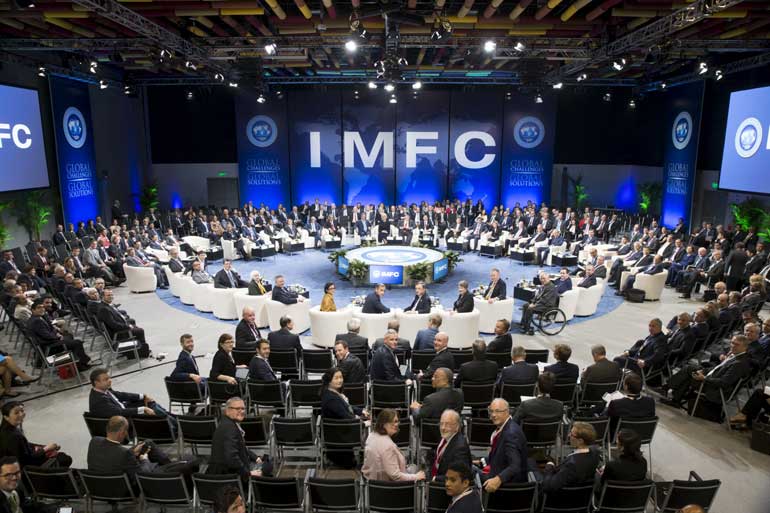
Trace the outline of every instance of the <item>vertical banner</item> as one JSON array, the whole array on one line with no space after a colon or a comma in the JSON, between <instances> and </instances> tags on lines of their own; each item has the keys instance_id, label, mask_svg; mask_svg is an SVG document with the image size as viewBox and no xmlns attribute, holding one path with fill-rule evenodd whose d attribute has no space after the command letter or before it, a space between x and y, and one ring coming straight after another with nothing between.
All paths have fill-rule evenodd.
<instances>
[{"instance_id":1,"label":"vertical banner","mask_svg":"<svg viewBox=\"0 0 770 513\"><path fill-rule=\"evenodd\" d=\"M341 168L342 162L341 139L341 100L339 91L330 90L326 91L299 91L289 93L290 145L292 149L291 167L292 189L292 204L300 204L306 201L312 202L316 199L340 204L342 196L342 177Z\"/></svg>"},{"instance_id":2,"label":"vertical banner","mask_svg":"<svg viewBox=\"0 0 770 513\"><path fill-rule=\"evenodd\" d=\"M474 203L481 199L487 208L499 203L501 126L502 122L502 94L498 91L489 92L483 91L466 92L453 90L451 104L449 179L449 197L462 200L471 199Z\"/></svg>"},{"instance_id":3,"label":"vertical banner","mask_svg":"<svg viewBox=\"0 0 770 513\"><path fill-rule=\"evenodd\" d=\"M427 91L419 94L416 98L402 94L397 106L396 167L396 202L401 203L418 203L424 200L430 203L444 199L447 195L447 177L449 146L448 142L450 98L449 91Z\"/></svg>"},{"instance_id":4,"label":"vertical banner","mask_svg":"<svg viewBox=\"0 0 770 513\"><path fill-rule=\"evenodd\" d=\"M381 94L364 94L357 100L351 92L344 92L342 112L343 138L343 201L349 205L358 203L367 204L376 204L383 202L387 205L394 204L395 182L394 149L394 137L396 106L388 102L388 97Z\"/></svg>"},{"instance_id":5,"label":"vertical banner","mask_svg":"<svg viewBox=\"0 0 770 513\"><path fill-rule=\"evenodd\" d=\"M550 203L556 117L556 100L554 96L543 94L543 103L535 103L532 96L514 93L504 101L504 110L503 155L501 169L501 201L507 207L511 208L517 203L524 205L529 201L539 204L543 202Z\"/></svg>"},{"instance_id":6,"label":"vertical banner","mask_svg":"<svg viewBox=\"0 0 770 513\"><path fill-rule=\"evenodd\" d=\"M663 172L662 225L669 227L675 226L681 217L688 226L690 222L690 214L695 177L702 101L704 90L704 81L691 84L677 87L668 91L668 104L666 109L664 165Z\"/></svg>"},{"instance_id":7,"label":"vertical banner","mask_svg":"<svg viewBox=\"0 0 770 513\"><path fill-rule=\"evenodd\" d=\"M64 223L75 223L94 218L100 214L94 151L94 136L90 105L88 84L59 77L51 77L50 82L54 129L57 149L58 166Z\"/></svg>"},{"instance_id":8,"label":"vertical banner","mask_svg":"<svg viewBox=\"0 0 770 513\"><path fill-rule=\"evenodd\" d=\"M256 205L263 203L274 209L279 203L287 206L291 204L290 199L288 132L286 117L286 101L272 97L269 102L259 104L254 97L244 94L236 97L236 132L239 171L240 203L251 201Z\"/></svg>"}]
</instances>

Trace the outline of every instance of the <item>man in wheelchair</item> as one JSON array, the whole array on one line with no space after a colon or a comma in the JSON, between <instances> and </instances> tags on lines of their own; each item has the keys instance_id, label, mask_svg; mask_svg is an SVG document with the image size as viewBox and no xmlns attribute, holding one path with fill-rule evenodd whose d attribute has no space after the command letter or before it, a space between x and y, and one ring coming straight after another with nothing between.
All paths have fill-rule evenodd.
<instances>
[{"instance_id":1,"label":"man in wheelchair","mask_svg":"<svg viewBox=\"0 0 770 513\"><path fill-rule=\"evenodd\" d=\"M532 327L532 318L535 313L541 314L558 306L559 300L559 295L554 284L551 280L550 275L542 270L539 274L540 285L532 301L524 304L520 326L521 331L529 335L534 335L534 331Z\"/></svg>"}]
</instances>

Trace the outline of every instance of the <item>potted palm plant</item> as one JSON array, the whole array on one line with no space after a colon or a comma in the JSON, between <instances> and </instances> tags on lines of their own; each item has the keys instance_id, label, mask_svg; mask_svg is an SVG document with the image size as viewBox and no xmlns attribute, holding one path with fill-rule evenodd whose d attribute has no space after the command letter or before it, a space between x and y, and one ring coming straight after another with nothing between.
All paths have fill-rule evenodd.
<instances>
[{"instance_id":1,"label":"potted palm plant","mask_svg":"<svg viewBox=\"0 0 770 513\"><path fill-rule=\"evenodd\" d=\"M45 191L33 191L22 196L22 198L15 202L15 215L18 221L27 231L31 241L40 241L42 229L46 226L53 211L47 199Z\"/></svg>"}]
</instances>

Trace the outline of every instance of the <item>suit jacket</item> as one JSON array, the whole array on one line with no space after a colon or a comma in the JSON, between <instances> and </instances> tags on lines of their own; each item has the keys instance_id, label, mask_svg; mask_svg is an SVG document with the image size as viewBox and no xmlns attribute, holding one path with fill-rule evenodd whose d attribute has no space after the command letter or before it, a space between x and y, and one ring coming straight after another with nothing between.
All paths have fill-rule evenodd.
<instances>
[{"instance_id":1,"label":"suit jacket","mask_svg":"<svg viewBox=\"0 0 770 513\"><path fill-rule=\"evenodd\" d=\"M445 513L482 513L483 510L480 498L477 491L473 490L472 492L454 502L450 502L450 504Z\"/></svg>"},{"instance_id":2,"label":"suit jacket","mask_svg":"<svg viewBox=\"0 0 770 513\"><path fill-rule=\"evenodd\" d=\"M665 360L668 350L666 337L662 332L654 336L649 336L642 340L637 341L628 351L631 358L643 359L647 368L661 363Z\"/></svg>"},{"instance_id":3,"label":"suit jacket","mask_svg":"<svg viewBox=\"0 0 770 513\"><path fill-rule=\"evenodd\" d=\"M278 381L278 377L272 369L268 362L256 355L250 360L249 366L248 379L258 381L271 382Z\"/></svg>"},{"instance_id":4,"label":"suit jacket","mask_svg":"<svg viewBox=\"0 0 770 513\"><path fill-rule=\"evenodd\" d=\"M685 356L690 354L696 341L694 330L688 326L683 329L678 329L669 337L668 344L669 355L675 358L681 356Z\"/></svg>"},{"instance_id":5,"label":"suit jacket","mask_svg":"<svg viewBox=\"0 0 770 513\"><path fill-rule=\"evenodd\" d=\"M157 466L146 459L141 460L136 457L132 451L130 446L113 442L101 436L96 436L91 439L88 447L87 458L88 470L103 473L127 473L131 482L135 482L135 476L137 472L148 472L153 470Z\"/></svg>"},{"instance_id":6,"label":"suit jacket","mask_svg":"<svg viewBox=\"0 0 770 513\"><path fill-rule=\"evenodd\" d=\"M621 374L621 370L617 363L606 358L604 358L587 367L581 379L581 383L605 383L614 381L615 382L619 381Z\"/></svg>"},{"instance_id":7,"label":"suit jacket","mask_svg":"<svg viewBox=\"0 0 770 513\"><path fill-rule=\"evenodd\" d=\"M115 396L121 404L118 404L110 398L108 394L100 392L92 388L89 395L89 413L98 417L108 418L117 415L125 417L130 417L138 414L137 407L127 405L137 404L144 398L138 394L109 390Z\"/></svg>"},{"instance_id":8,"label":"suit jacket","mask_svg":"<svg viewBox=\"0 0 770 513\"><path fill-rule=\"evenodd\" d=\"M404 311L408 311L414 309L420 314L426 314L430 313L431 309L431 299L428 294L424 294L421 296L416 295L411 303Z\"/></svg>"},{"instance_id":9,"label":"suit jacket","mask_svg":"<svg viewBox=\"0 0 770 513\"><path fill-rule=\"evenodd\" d=\"M565 293L567 291L572 290L572 279L560 280L560 279L555 281L557 293L560 295Z\"/></svg>"},{"instance_id":10,"label":"suit jacket","mask_svg":"<svg viewBox=\"0 0 770 513\"><path fill-rule=\"evenodd\" d=\"M182 349L176 362L176 365L169 378L176 381L187 381L190 374L200 375L200 373L194 355Z\"/></svg>"},{"instance_id":11,"label":"suit jacket","mask_svg":"<svg viewBox=\"0 0 770 513\"><path fill-rule=\"evenodd\" d=\"M444 448L436 470L436 480L443 481L449 466L454 463L462 463L470 467L471 465L471 455L468 443L462 432L457 432L451 439ZM436 448L429 452L427 461L429 469L432 469L436 458Z\"/></svg>"},{"instance_id":12,"label":"suit jacket","mask_svg":"<svg viewBox=\"0 0 770 513\"><path fill-rule=\"evenodd\" d=\"M531 302L531 304L535 305L540 308L553 307L559 304L559 295L553 282L552 281L547 284L540 286L536 294Z\"/></svg>"},{"instance_id":13,"label":"suit jacket","mask_svg":"<svg viewBox=\"0 0 770 513\"><path fill-rule=\"evenodd\" d=\"M487 352L496 353L510 352L512 348L512 337L510 333L506 333L498 336L488 343L487 348Z\"/></svg>"},{"instance_id":14,"label":"suit jacket","mask_svg":"<svg viewBox=\"0 0 770 513\"><path fill-rule=\"evenodd\" d=\"M250 326L245 320L241 319L238 324L235 331L235 337L236 343L235 348L241 350L249 350L256 349L256 342L262 338L261 334L256 325Z\"/></svg>"},{"instance_id":15,"label":"suit jacket","mask_svg":"<svg viewBox=\"0 0 770 513\"><path fill-rule=\"evenodd\" d=\"M562 402L545 396L542 396L522 402L516 410L513 419L516 423L543 421L550 420L561 419L564 411Z\"/></svg>"},{"instance_id":16,"label":"suit jacket","mask_svg":"<svg viewBox=\"0 0 770 513\"><path fill-rule=\"evenodd\" d=\"M586 277L582 279L580 283L579 282L578 287L585 288L589 288L597 284L596 277L596 276L592 274L592 275Z\"/></svg>"},{"instance_id":17,"label":"suit jacket","mask_svg":"<svg viewBox=\"0 0 770 513\"><path fill-rule=\"evenodd\" d=\"M344 383L363 383L367 380L366 372L360 358L352 354L348 354L346 358L337 362L337 367L343 374Z\"/></svg>"},{"instance_id":18,"label":"suit jacket","mask_svg":"<svg viewBox=\"0 0 770 513\"><path fill-rule=\"evenodd\" d=\"M248 480L250 470L250 463L256 460L256 456L247 449L244 438L238 425L228 417L222 416L214 433L212 441L211 453L207 474L230 474L235 473Z\"/></svg>"},{"instance_id":19,"label":"suit jacket","mask_svg":"<svg viewBox=\"0 0 770 513\"><path fill-rule=\"evenodd\" d=\"M461 365L458 373L455 379L454 384L456 388L460 388L463 382L470 383L488 383L496 381L498 372L498 366L495 362L488 360L472 360Z\"/></svg>"},{"instance_id":20,"label":"suit jacket","mask_svg":"<svg viewBox=\"0 0 770 513\"><path fill-rule=\"evenodd\" d=\"M651 417L655 416L655 401L652 397L642 396L627 396L622 398L613 400L608 403L606 410L607 417L619 417L638 418Z\"/></svg>"},{"instance_id":21,"label":"suit jacket","mask_svg":"<svg viewBox=\"0 0 770 513\"><path fill-rule=\"evenodd\" d=\"M466 294L459 295L453 306L454 311L461 313L465 313L472 312L474 308L474 302L473 295L469 292L464 293Z\"/></svg>"},{"instance_id":22,"label":"suit jacket","mask_svg":"<svg viewBox=\"0 0 770 513\"><path fill-rule=\"evenodd\" d=\"M115 333L124 332L131 329L131 327L127 320L120 314L114 306L103 303L102 308L99 309L97 316L99 320L103 322L110 334L114 336Z\"/></svg>"},{"instance_id":23,"label":"suit jacket","mask_svg":"<svg viewBox=\"0 0 770 513\"><path fill-rule=\"evenodd\" d=\"M223 375L233 377L236 375L236 364L225 351L220 349L214 355L209 376L210 379L216 380L218 375Z\"/></svg>"},{"instance_id":24,"label":"suit jacket","mask_svg":"<svg viewBox=\"0 0 770 513\"><path fill-rule=\"evenodd\" d=\"M425 328L418 331L415 339L413 349L417 351L418 350L430 350L434 349L434 344L433 346L435 336L438 332L438 330L434 328Z\"/></svg>"},{"instance_id":25,"label":"suit jacket","mask_svg":"<svg viewBox=\"0 0 770 513\"><path fill-rule=\"evenodd\" d=\"M454 371L455 364L453 355L447 347L445 349L437 353L424 372L424 375L429 377L433 375L436 370L443 367L447 368L451 371Z\"/></svg>"},{"instance_id":26,"label":"suit jacket","mask_svg":"<svg viewBox=\"0 0 770 513\"><path fill-rule=\"evenodd\" d=\"M574 453L570 455L559 465L555 467L550 465L546 466L543 479L541 486L544 492L555 492L565 487L582 483L594 480L597 467L600 461L600 456L598 452L592 448L586 453Z\"/></svg>"},{"instance_id":27,"label":"suit jacket","mask_svg":"<svg viewBox=\"0 0 770 513\"><path fill-rule=\"evenodd\" d=\"M377 314L384 313L389 313L390 309L382 304L380 297L375 292L371 292L366 296L364 304L362 309L362 313L373 313Z\"/></svg>"},{"instance_id":28,"label":"suit jacket","mask_svg":"<svg viewBox=\"0 0 770 513\"><path fill-rule=\"evenodd\" d=\"M349 332L344 334L339 334L335 336L335 340L341 340L345 341L350 349L356 348L357 349L368 349L368 339L357 334L358 333Z\"/></svg>"},{"instance_id":29,"label":"suit jacket","mask_svg":"<svg viewBox=\"0 0 770 513\"><path fill-rule=\"evenodd\" d=\"M505 281L499 279L492 289L491 297L488 289L483 297L488 299L493 298L505 299L507 294L507 287ZM488 288L492 288L492 282L489 282Z\"/></svg>"},{"instance_id":30,"label":"suit jacket","mask_svg":"<svg viewBox=\"0 0 770 513\"><path fill-rule=\"evenodd\" d=\"M30 331L37 339L41 346L45 347L46 346L60 343L61 341L55 328L45 316L37 316L33 315L27 323L27 327Z\"/></svg>"},{"instance_id":31,"label":"suit jacket","mask_svg":"<svg viewBox=\"0 0 770 513\"><path fill-rule=\"evenodd\" d=\"M719 390L729 393L739 380L749 375L752 371L752 362L751 355L746 351L725 362L723 362L708 373L705 380L704 391L707 399L712 402L717 403L721 401Z\"/></svg>"},{"instance_id":32,"label":"suit jacket","mask_svg":"<svg viewBox=\"0 0 770 513\"><path fill-rule=\"evenodd\" d=\"M525 436L518 423L509 418L498 434L490 451L488 461L490 468L489 477L499 477L503 483L512 482L527 482L527 460L528 456Z\"/></svg>"},{"instance_id":33,"label":"suit jacket","mask_svg":"<svg viewBox=\"0 0 770 513\"><path fill-rule=\"evenodd\" d=\"M227 274L224 269L219 270L214 277L214 284L216 288L234 288L243 287L247 286L246 282L242 280L238 273L231 269L231 274L233 279L234 285L229 281Z\"/></svg>"},{"instance_id":34,"label":"suit jacket","mask_svg":"<svg viewBox=\"0 0 770 513\"><path fill-rule=\"evenodd\" d=\"M556 377L558 381L569 382L576 382L579 375L579 367L575 364L567 362L558 361L544 368L544 371L553 373Z\"/></svg>"},{"instance_id":35,"label":"suit jacket","mask_svg":"<svg viewBox=\"0 0 770 513\"><path fill-rule=\"evenodd\" d=\"M524 361L520 361L506 367L502 371L498 382L503 383L534 383L537 379L539 372L537 365L528 363Z\"/></svg>"},{"instance_id":36,"label":"suit jacket","mask_svg":"<svg viewBox=\"0 0 770 513\"><path fill-rule=\"evenodd\" d=\"M184 264L181 260L175 259L170 259L168 265L170 270L174 273L184 272L186 270Z\"/></svg>"},{"instance_id":37,"label":"suit jacket","mask_svg":"<svg viewBox=\"0 0 770 513\"><path fill-rule=\"evenodd\" d=\"M259 288L258 284L254 280L250 280L248 284L248 295L256 296L263 295ZM263 283L262 285L266 292L270 292L272 289L272 285Z\"/></svg>"},{"instance_id":38,"label":"suit jacket","mask_svg":"<svg viewBox=\"0 0 770 513\"><path fill-rule=\"evenodd\" d=\"M390 348L386 346L382 346L377 351L373 353L372 360L370 364L370 377L372 381L403 381L403 376L401 375L398 363L394 354Z\"/></svg>"},{"instance_id":39,"label":"suit jacket","mask_svg":"<svg viewBox=\"0 0 770 513\"><path fill-rule=\"evenodd\" d=\"M292 333L287 328L283 328L268 334L268 339L271 349L278 349L282 350L291 349L295 349L298 357L301 357L302 353L302 347L300 337Z\"/></svg>"},{"instance_id":40,"label":"suit jacket","mask_svg":"<svg viewBox=\"0 0 770 513\"><path fill-rule=\"evenodd\" d=\"M735 249L728 256L725 262L726 275L733 278L739 278L743 276L748 261L748 257L745 251L741 250Z\"/></svg>"},{"instance_id":41,"label":"suit jacket","mask_svg":"<svg viewBox=\"0 0 770 513\"><path fill-rule=\"evenodd\" d=\"M445 409L452 409L461 414L464 403L464 399L462 391L449 386L444 388L438 389L425 397L420 409L414 415L415 420L430 419L439 419Z\"/></svg>"},{"instance_id":42,"label":"suit jacket","mask_svg":"<svg viewBox=\"0 0 770 513\"><path fill-rule=\"evenodd\" d=\"M360 409L352 407L340 394L333 392L327 388L322 391L321 396L321 414L323 418L338 419L355 419L357 409L360 413Z\"/></svg>"},{"instance_id":43,"label":"suit jacket","mask_svg":"<svg viewBox=\"0 0 770 513\"><path fill-rule=\"evenodd\" d=\"M294 304L298 302L298 295L290 291L284 287L283 288L275 287L272 291L272 299L287 305Z\"/></svg>"}]
</instances>

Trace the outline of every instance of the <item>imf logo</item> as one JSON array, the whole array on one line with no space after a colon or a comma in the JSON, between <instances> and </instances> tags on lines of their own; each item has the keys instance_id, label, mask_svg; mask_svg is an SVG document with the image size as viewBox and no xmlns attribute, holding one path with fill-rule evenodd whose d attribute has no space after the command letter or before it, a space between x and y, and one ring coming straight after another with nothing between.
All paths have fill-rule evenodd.
<instances>
[{"instance_id":1,"label":"imf logo","mask_svg":"<svg viewBox=\"0 0 770 513\"><path fill-rule=\"evenodd\" d=\"M762 126L758 118L750 117L741 122L736 131L735 140L735 149L739 156L743 158L749 158L755 154L761 146L763 134Z\"/></svg>"},{"instance_id":2,"label":"imf logo","mask_svg":"<svg viewBox=\"0 0 770 513\"><path fill-rule=\"evenodd\" d=\"M529 149L537 147L544 140L545 130L542 121L535 117L531 116L527 116L520 119L514 126L514 139L519 146Z\"/></svg>"},{"instance_id":3,"label":"imf logo","mask_svg":"<svg viewBox=\"0 0 770 513\"><path fill-rule=\"evenodd\" d=\"M259 115L250 119L247 124L246 129L247 138L254 146L262 148L268 147L274 143L277 137L277 128L275 123L269 116Z\"/></svg>"},{"instance_id":4,"label":"imf logo","mask_svg":"<svg viewBox=\"0 0 770 513\"><path fill-rule=\"evenodd\" d=\"M672 127L672 143L676 149L681 150L687 147L691 138L693 121L689 113L685 111L679 113L676 117Z\"/></svg>"},{"instance_id":5,"label":"imf logo","mask_svg":"<svg viewBox=\"0 0 770 513\"><path fill-rule=\"evenodd\" d=\"M85 144L87 137L87 126L83 115L76 107L69 107L65 112L63 116L63 130L65 138L70 146L76 149L80 148Z\"/></svg>"}]
</instances>

